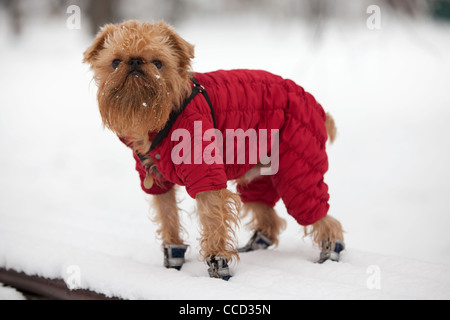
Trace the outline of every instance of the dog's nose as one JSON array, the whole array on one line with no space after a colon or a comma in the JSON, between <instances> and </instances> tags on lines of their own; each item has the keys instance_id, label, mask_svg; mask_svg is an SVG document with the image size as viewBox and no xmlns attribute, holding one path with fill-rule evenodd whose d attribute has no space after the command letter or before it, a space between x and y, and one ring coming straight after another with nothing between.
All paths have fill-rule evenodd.
<instances>
[{"instance_id":1,"label":"dog's nose","mask_svg":"<svg viewBox=\"0 0 450 320\"><path fill-rule=\"evenodd\" d=\"M140 58L133 58L129 60L128 65L134 70L139 69L142 65L144 63L142 59Z\"/></svg>"}]
</instances>

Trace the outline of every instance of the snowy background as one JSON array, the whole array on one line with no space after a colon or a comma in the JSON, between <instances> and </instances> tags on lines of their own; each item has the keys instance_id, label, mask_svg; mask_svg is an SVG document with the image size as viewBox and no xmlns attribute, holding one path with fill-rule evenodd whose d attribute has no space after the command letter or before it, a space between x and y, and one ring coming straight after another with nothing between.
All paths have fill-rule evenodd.
<instances>
[{"instance_id":1,"label":"snowy background","mask_svg":"<svg viewBox=\"0 0 450 320\"><path fill-rule=\"evenodd\" d=\"M207 14L202 12L174 21L178 32L197 47L193 69L200 72L237 68L264 69L295 81L312 93L335 119L338 127L338 139L329 149L330 169L325 178L330 188L331 214L341 221L346 232L347 249L340 263L313 264L319 253L279 202L277 210L289 223L278 248L241 255L241 262L233 267L234 277L227 283L208 278L207 269L198 256L198 223L193 202L183 190L179 194L186 241L191 246L182 272L163 269L160 242L155 239L155 226L148 219L152 214L146 197L140 189L131 154L113 134L103 129L96 103L96 88L87 65L81 64L82 54L94 38L81 10L81 29L70 30L67 26L67 5L49 17L40 12L40 6L26 16L19 35L14 35L7 12L0 7L0 174L0 267L48 277L80 280L80 286L111 295L134 299L206 299L393 298L450 298L450 184L450 128L450 24L421 16L413 18L385 9L380 2L382 17L380 30L368 30L364 5L353 9L344 17L328 17L315 24L303 19L285 18L286 10L265 15L255 10L220 16L220 6ZM244 244L251 235L244 222L237 233L240 244ZM16 291L0 286L0 299L21 297Z\"/></svg>"}]
</instances>

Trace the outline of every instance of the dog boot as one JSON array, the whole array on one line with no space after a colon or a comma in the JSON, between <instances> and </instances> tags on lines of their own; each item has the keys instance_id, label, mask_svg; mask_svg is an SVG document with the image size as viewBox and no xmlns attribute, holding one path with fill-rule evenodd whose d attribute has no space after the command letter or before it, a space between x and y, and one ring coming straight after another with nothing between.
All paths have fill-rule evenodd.
<instances>
[{"instance_id":1,"label":"dog boot","mask_svg":"<svg viewBox=\"0 0 450 320\"><path fill-rule=\"evenodd\" d=\"M163 246L164 252L164 266L167 268L173 268L179 270L180 270L185 261L185 253L188 247L187 245L175 245L167 244Z\"/></svg>"},{"instance_id":2,"label":"dog boot","mask_svg":"<svg viewBox=\"0 0 450 320\"><path fill-rule=\"evenodd\" d=\"M247 245L243 247L238 249L238 252L242 253L243 252L248 252L261 249L266 249L274 243L267 237L263 234L261 230L257 230L251 238L247 244Z\"/></svg>"},{"instance_id":3,"label":"dog boot","mask_svg":"<svg viewBox=\"0 0 450 320\"><path fill-rule=\"evenodd\" d=\"M231 277L228 265L228 261L224 258L220 256L212 256L208 261L207 259L207 263L209 267L208 271L211 278L219 278L228 281Z\"/></svg>"},{"instance_id":4,"label":"dog boot","mask_svg":"<svg viewBox=\"0 0 450 320\"><path fill-rule=\"evenodd\" d=\"M320 264L321 264L328 260L339 262L340 257L340 253L344 250L345 246L343 242L339 240L332 242L328 240L323 240L321 245L322 249L321 253L320 254L320 259L316 262Z\"/></svg>"}]
</instances>

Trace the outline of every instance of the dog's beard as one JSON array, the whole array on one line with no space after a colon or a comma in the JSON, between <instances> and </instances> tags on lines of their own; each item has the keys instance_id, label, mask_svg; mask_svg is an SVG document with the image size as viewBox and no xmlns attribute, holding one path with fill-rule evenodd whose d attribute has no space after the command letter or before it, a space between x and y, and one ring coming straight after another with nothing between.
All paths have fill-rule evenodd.
<instances>
[{"instance_id":1,"label":"dog's beard","mask_svg":"<svg viewBox=\"0 0 450 320\"><path fill-rule=\"evenodd\" d=\"M164 80L158 75L150 75L143 73L130 73L126 70L119 68L108 77L108 79L99 86L98 97L99 107L102 119L105 126L120 136L136 135L146 136L149 131L160 131L165 125L169 117L172 110L172 99L169 98L169 93L168 88Z\"/></svg>"}]
</instances>

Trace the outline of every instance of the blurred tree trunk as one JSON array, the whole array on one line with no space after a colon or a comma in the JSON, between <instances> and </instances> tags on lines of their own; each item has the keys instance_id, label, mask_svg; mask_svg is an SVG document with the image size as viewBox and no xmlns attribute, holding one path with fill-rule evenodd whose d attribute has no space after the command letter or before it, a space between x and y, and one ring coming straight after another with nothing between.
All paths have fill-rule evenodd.
<instances>
[{"instance_id":1,"label":"blurred tree trunk","mask_svg":"<svg viewBox=\"0 0 450 320\"><path fill-rule=\"evenodd\" d=\"M430 1L429 8L434 17L440 19L445 19L450 20L450 1L442 0L433 0L435 1Z\"/></svg>"},{"instance_id":2,"label":"blurred tree trunk","mask_svg":"<svg viewBox=\"0 0 450 320\"><path fill-rule=\"evenodd\" d=\"M410 16L416 16L421 13L422 13L427 10L427 5L428 7L427 1L421 0L385 0L388 4L391 7L395 10L406 14Z\"/></svg>"},{"instance_id":3,"label":"blurred tree trunk","mask_svg":"<svg viewBox=\"0 0 450 320\"><path fill-rule=\"evenodd\" d=\"M90 20L90 32L95 35L98 31L100 27L107 23L114 23L118 22L119 18L119 13L117 9L119 8L119 0L90 0L88 6L87 12Z\"/></svg>"},{"instance_id":4,"label":"blurred tree trunk","mask_svg":"<svg viewBox=\"0 0 450 320\"><path fill-rule=\"evenodd\" d=\"M315 26L314 36L318 41L322 37L324 26L326 21L329 17L332 10L332 2L327 0L308 0L307 13L307 18L311 25Z\"/></svg>"},{"instance_id":5,"label":"blurred tree trunk","mask_svg":"<svg viewBox=\"0 0 450 320\"><path fill-rule=\"evenodd\" d=\"M168 22L172 24L173 24L181 20L182 20L183 16L190 14L185 11L189 9L188 8L187 5L184 0L166 0L162 3L166 6L164 11L165 15L164 15Z\"/></svg>"},{"instance_id":6,"label":"blurred tree trunk","mask_svg":"<svg viewBox=\"0 0 450 320\"><path fill-rule=\"evenodd\" d=\"M16 36L20 35L22 32L23 12L21 8L21 1L19 0L0 0L0 5L3 6L8 13L9 21L13 34Z\"/></svg>"}]
</instances>

